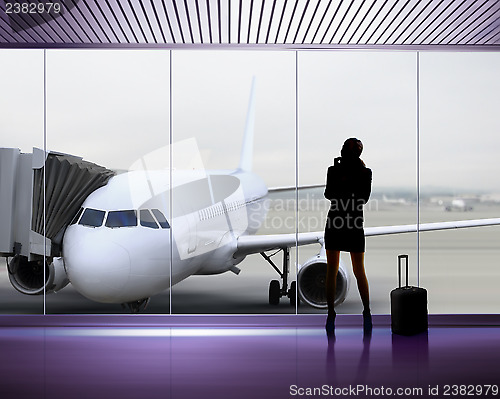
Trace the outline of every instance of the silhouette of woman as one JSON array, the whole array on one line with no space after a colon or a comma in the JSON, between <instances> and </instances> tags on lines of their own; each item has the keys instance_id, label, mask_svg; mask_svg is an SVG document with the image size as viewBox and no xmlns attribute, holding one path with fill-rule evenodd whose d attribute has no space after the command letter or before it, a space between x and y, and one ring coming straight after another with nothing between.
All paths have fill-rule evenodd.
<instances>
[{"instance_id":1,"label":"silhouette of woman","mask_svg":"<svg viewBox=\"0 0 500 399\"><path fill-rule=\"evenodd\" d=\"M326 186L324 195L331 203L327 218L324 236L327 261L326 289L328 312L326 327L327 332L334 332L336 314L334 307L336 292L336 283L341 251L350 252L352 265L363 306L363 321L365 331L371 330L372 326L369 299L369 288L364 266L365 239L363 225L363 206L368 201L371 191L372 172L360 158L363 148L361 141L355 138L350 138L345 141L341 151L341 157L335 158L334 165L328 168Z\"/></svg>"}]
</instances>

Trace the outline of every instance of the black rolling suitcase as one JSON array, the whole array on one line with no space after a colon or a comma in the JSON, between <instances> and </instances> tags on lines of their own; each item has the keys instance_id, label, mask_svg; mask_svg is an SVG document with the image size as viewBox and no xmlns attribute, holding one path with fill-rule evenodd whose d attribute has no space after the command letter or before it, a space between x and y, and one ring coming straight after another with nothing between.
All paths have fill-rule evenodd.
<instances>
[{"instance_id":1,"label":"black rolling suitcase","mask_svg":"<svg viewBox=\"0 0 500 399\"><path fill-rule=\"evenodd\" d=\"M427 292L424 288L414 287L408 285L408 255L398 255L398 272L399 288L392 290L390 294L391 302L391 328L393 333L401 335L412 335L426 331L428 328ZM401 267L402 259L406 259L406 286L401 287Z\"/></svg>"}]
</instances>

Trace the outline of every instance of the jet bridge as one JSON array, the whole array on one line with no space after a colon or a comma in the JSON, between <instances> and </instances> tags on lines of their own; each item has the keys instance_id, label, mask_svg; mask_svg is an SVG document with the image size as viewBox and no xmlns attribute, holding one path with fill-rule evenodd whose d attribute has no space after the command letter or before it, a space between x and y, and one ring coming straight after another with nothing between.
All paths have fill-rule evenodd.
<instances>
[{"instance_id":1,"label":"jet bridge","mask_svg":"<svg viewBox=\"0 0 500 399\"><path fill-rule=\"evenodd\" d=\"M46 152L35 147L32 153L22 153L18 148L0 148L0 256L14 258L8 263L10 279L15 288L26 294L39 294L43 288L43 265L50 270L46 275L47 284L54 267L53 258L61 256L62 239L66 228L78 211L87 196L98 188L105 185L115 172L72 155L53 152Z\"/></svg>"}]
</instances>

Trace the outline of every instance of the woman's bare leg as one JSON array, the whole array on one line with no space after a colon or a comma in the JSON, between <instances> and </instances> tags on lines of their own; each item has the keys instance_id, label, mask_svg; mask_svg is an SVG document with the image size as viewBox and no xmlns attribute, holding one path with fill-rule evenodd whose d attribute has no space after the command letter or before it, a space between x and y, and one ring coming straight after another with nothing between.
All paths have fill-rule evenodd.
<instances>
[{"instance_id":1,"label":"woman's bare leg","mask_svg":"<svg viewBox=\"0 0 500 399\"><path fill-rule=\"evenodd\" d=\"M358 290L363 304L364 312L370 312L369 286L365 271L364 264L364 253L362 252L354 253L356 252L350 252L353 271L357 281Z\"/></svg>"},{"instance_id":2,"label":"woman's bare leg","mask_svg":"<svg viewBox=\"0 0 500 399\"><path fill-rule=\"evenodd\" d=\"M340 256L340 251L330 250L326 250L327 262L326 287L326 291L328 310L328 314L332 316L335 314L334 307L335 298L336 292L336 284L337 276L339 268Z\"/></svg>"},{"instance_id":3,"label":"woman's bare leg","mask_svg":"<svg viewBox=\"0 0 500 399\"><path fill-rule=\"evenodd\" d=\"M356 278L357 282L358 289L360 294L363 305L363 324L365 333L370 334L372 330L372 320L370 311L369 288L364 266L364 253L357 253L351 252L351 258L353 269L354 274Z\"/></svg>"}]
</instances>

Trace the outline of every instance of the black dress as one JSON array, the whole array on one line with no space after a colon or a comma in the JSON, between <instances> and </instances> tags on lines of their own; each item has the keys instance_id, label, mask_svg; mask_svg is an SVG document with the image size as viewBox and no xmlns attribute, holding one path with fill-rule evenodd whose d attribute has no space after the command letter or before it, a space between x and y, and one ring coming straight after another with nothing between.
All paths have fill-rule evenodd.
<instances>
[{"instance_id":1,"label":"black dress","mask_svg":"<svg viewBox=\"0 0 500 399\"><path fill-rule=\"evenodd\" d=\"M372 171L364 165L360 158L350 159L340 157L335 159L334 165L328 168L327 181L324 195L331 203L327 218L324 237L326 249L350 252L365 252L365 239L363 225L363 206L368 201L371 191Z\"/></svg>"}]
</instances>

